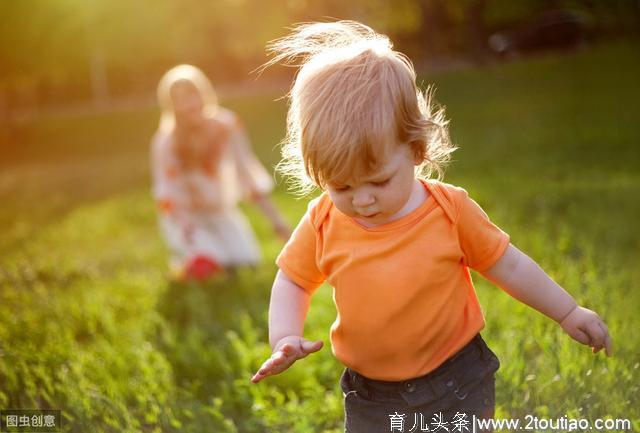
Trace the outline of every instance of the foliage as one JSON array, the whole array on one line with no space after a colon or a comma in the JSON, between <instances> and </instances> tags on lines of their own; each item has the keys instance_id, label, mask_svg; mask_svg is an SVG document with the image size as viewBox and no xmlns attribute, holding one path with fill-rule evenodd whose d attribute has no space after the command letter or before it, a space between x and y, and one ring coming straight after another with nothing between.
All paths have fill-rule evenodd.
<instances>
[{"instance_id":1,"label":"foliage","mask_svg":"<svg viewBox=\"0 0 640 433\"><path fill-rule=\"evenodd\" d=\"M529 0L516 2L503 0L361 0L348 2L333 0L271 0L267 1L233 0L210 1L194 0L79 1L75 0L22 0L0 2L0 61L4 67L0 70L0 123L4 107L30 109L43 105L101 97L105 99L136 95L150 95L161 74L176 63L193 63L203 68L218 82L249 81L249 73L265 61L264 49L266 42L283 35L287 27L297 22L336 19L352 19L362 21L387 34L415 61L437 60L443 57L460 57L486 48L487 33L493 29L530 17L544 9L567 8L579 10L590 16L601 32L637 32L640 21L640 9L634 0L599 2L579 0Z\"/></svg>"}]
</instances>

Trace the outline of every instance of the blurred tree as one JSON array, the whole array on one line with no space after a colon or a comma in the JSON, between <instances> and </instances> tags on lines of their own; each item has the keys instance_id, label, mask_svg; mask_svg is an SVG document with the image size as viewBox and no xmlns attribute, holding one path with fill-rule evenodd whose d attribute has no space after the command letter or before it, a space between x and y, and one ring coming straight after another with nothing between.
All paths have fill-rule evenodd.
<instances>
[{"instance_id":1,"label":"blurred tree","mask_svg":"<svg viewBox=\"0 0 640 433\"><path fill-rule=\"evenodd\" d=\"M583 12L590 15L596 25L597 30L602 33L633 33L637 34L640 29L640 0L610 0L606 1L590 0L521 0L516 2L507 0L488 0L485 13L486 21L494 30L534 16L546 10L557 9L570 9Z\"/></svg>"},{"instance_id":2,"label":"blurred tree","mask_svg":"<svg viewBox=\"0 0 640 433\"><path fill-rule=\"evenodd\" d=\"M467 8L466 19L466 37L469 54L474 61L479 63L484 61L488 55L487 43L486 43L488 35L486 21L486 12L488 0L469 0L469 4Z\"/></svg>"},{"instance_id":3,"label":"blurred tree","mask_svg":"<svg viewBox=\"0 0 640 433\"><path fill-rule=\"evenodd\" d=\"M149 94L164 71L175 63L185 62L197 64L207 71L216 82L247 80L248 72L263 63L265 42L287 33L286 27L298 22L337 19L360 20L391 36L401 50L417 61L464 55L482 60L488 33L549 8L573 8L590 14L597 22L601 32L637 31L640 23L640 2L636 0L614 0L603 2L591 0L409 0L238 0L94 0L90 2L78 0L22 0L0 2L0 90L5 106L14 107L17 101L73 100L95 95L98 100L134 94Z\"/></svg>"}]
</instances>

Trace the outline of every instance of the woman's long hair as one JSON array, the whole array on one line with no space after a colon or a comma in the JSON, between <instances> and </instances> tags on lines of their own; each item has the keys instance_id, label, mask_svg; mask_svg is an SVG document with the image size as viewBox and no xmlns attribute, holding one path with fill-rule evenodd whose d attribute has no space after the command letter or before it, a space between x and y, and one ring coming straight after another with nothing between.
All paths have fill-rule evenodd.
<instances>
[{"instance_id":1,"label":"woman's long hair","mask_svg":"<svg viewBox=\"0 0 640 433\"><path fill-rule=\"evenodd\" d=\"M198 68L191 65L183 64L174 67L165 73L158 84L157 95L161 113L159 125L159 130L164 133L174 135L174 152L183 168L200 168L211 174L215 173L230 131L227 125L216 119L216 115L219 109L217 95L211 83L203 72ZM192 136L190 128L177 123L171 91L177 83L187 83L197 91L203 100L203 116L207 122L197 140Z\"/></svg>"}]
</instances>

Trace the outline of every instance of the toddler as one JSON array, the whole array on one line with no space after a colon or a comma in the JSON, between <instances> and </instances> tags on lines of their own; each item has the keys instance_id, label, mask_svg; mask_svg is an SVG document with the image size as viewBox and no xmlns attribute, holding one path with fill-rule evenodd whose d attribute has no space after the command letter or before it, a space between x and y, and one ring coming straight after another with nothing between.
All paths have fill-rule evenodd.
<instances>
[{"instance_id":1,"label":"toddler","mask_svg":"<svg viewBox=\"0 0 640 433\"><path fill-rule=\"evenodd\" d=\"M434 111L428 98L415 85L416 76L410 60L393 50L389 39L356 22L305 24L271 46L276 55L270 63L282 61L301 66L290 94L287 137L284 143L282 170L298 179L302 190L317 186L325 192L312 202L277 260L279 270L273 286L269 314L269 339L274 353L251 378L254 383L285 370L298 360L321 349L323 343L303 338L304 322L312 294L325 280L332 286L337 315L330 336L333 353L346 367L340 381L345 401L345 431L368 433L389 431L390 415L412 413L452 417L462 413L488 419L494 412L494 375L500 363L479 334L485 322L468 270L473 268L518 299L553 319L574 339L610 356L613 346L606 326L596 313L580 306L531 259L510 243L509 236L496 226L462 188L429 179L432 172L440 175L452 151L442 111Z\"/></svg>"}]
</instances>

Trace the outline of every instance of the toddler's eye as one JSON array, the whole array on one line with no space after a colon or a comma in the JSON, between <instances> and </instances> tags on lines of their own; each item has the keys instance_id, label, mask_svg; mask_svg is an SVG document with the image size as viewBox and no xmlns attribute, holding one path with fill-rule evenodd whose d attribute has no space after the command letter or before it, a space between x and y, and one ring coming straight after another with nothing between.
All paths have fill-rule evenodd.
<instances>
[{"instance_id":1,"label":"toddler's eye","mask_svg":"<svg viewBox=\"0 0 640 433\"><path fill-rule=\"evenodd\" d=\"M343 192L348 190L349 188L349 186L334 186L332 187L335 191L339 192Z\"/></svg>"},{"instance_id":2,"label":"toddler's eye","mask_svg":"<svg viewBox=\"0 0 640 433\"><path fill-rule=\"evenodd\" d=\"M373 185L377 187L382 187L386 185L390 182L391 178L389 178L383 181L377 182L372 182Z\"/></svg>"}]
</instances>

